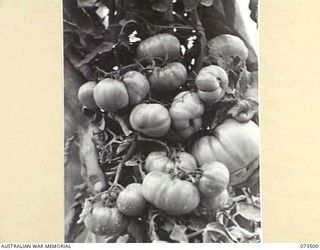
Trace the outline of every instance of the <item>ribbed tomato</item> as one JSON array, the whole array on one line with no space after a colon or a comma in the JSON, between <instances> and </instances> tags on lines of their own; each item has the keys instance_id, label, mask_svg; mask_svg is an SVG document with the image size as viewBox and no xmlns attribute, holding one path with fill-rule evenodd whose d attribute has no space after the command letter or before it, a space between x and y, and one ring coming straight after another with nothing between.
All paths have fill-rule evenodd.
<instances>
[{"instance_id":1,"label":"ribbed tomato","mask_svg":"<svg viewBox=\"0 0 320 250\"><path fill-rule=\"evenodd\" d=\"M121 79L124 83L126 87L129 98L129 104L131 105L135 105L142 102L145 98L149 92L150 88L150 87L149 83L147 79L144 75L137 71L129 71L123 75Z\"/></svg>"},{"instance_id":2,"label":"ribbed tomato","mask_svg":"<svg viewBox=\"0 0 320 250\"><path fill-rule=\"evenodd\" d=\"M93 91L96 85L96 82L92 81L88 81L90 82L87 82L82 85L81 86L78 91L78 98L81 104L85 107L93 110L98 109L98 107L95 102L93 95Z\"/></svg>"},{"instance_id":3,"label":"ribbed tomato","mask_svg":"<svg viewBox=\"0 0 320 250\"><path fill-rule=\"evenodd\" d=\"M230 178L230 174L228 168L223 164L219 162L215 161L204 164L201 168L203 170L202 175L199 181L198 185L201 195L208 197L213 197L217 196L225 189L226 189L229 183Z\"/></svg>"},{"instance_id":4,"label":"ribbed tomato","mask_svg":"<svg viewBox=\"0 0 320 250\"><path fill-rule=\"evenodd\" d=\"M95 203L92 210L90 214L88 214L84 220L84 223L87 229L95 234L107 236L118 235L125 231L129 221L127 217L120 213L117 207L110 208L105 206L101 203Z\"/></svg>"},{"instance_id":5,"label":"ribbed tomato","mask_svg":"<svg viewBox=\"0 0 320 250\"><path fill-rule=\"evenodd\" d=\"M170 157L168 157L167 153L162 151L154 151L150 153L149 153L145 161L145 168L148 173L152 171L168 172L173 169L181 169L185 171L186 172L191 172L197 169L197 164L193 156L190 154L186 152L179 152L175 154L174 154Z\"/></svg>"},{"instance_id":6,"label":"ribbed tomato","mask_svg":"<svg viewBox=\"0 0 320 250\"><path fill-rule=\"evenodd\" d=\"M168 131L170 127L171 123L171 119L169 113L165 107L160 104L147 104L143 103L136 106L131 112L129 120L132 128L136 131L148 136L155 137L160 137L165 135Z\"/></svg>"},{"instance_id":7,"label":"ribbed tomato","mask_svg":"<svg viewBox=\"0 0 320 250\"><path fill-rule=\"evenodd\" d=\"M94 99L98 107L106 111L109 111L114 112L122 108L126 107L129 103L129 98L125 84L121 81L109 78L108 78L101 80L94 89Z\"/></svg>"},{"instance_id":8,"label":"ribbed tomato","mask_svg":"<svg viewBox=\"0 0 320 250\"><path fill-rule=\"evenodd\" d=\"M172 125L175 130L180 134L182 138L186 139L196 132L199 131L202 125L202 121L201 117L205 110L204 106L199 97L197 93L188 91L184 91L179 93L174 99L169 110L170 115L172 120Z\"/></svg>"},{"instance_id":9,"label":"ribbed tomato","mask_svg":"<svg viewBox=\"0 0 320 250\"><path fill-rule=\"evenodd\" d=\"M246 61L248 57L248 49L243 41L239 37L232 35L228 34L224 34L214 38L209 41L207 45L208 49L209 58L213 63L218 65L224 69L228 72L230 70L237 71L246 65Z\"/></svg>"},{"instance_id":10,"label":"ribbed tomato","mask_svg":"<svg viewBox=\"0 0 320 250\"><path fill-rule=\"evenodd\" d=\"M174 60L180 57L180 41L173 35L166 33L161 33L163 34L158 34L148 38L142 41L138 46L137 51L137 55L139 59L148 58L155 59L157 58L170 60Z\"/></svg>"},{"instance_id":11,"label":"ribbed tomato","mask_svg":"<svg viewBox=\"0 0 320 250\"><path fill-rule=\"evenodd\" d=\"M170 174L156 171L154 171L147 174L143 180L142 189L143 194L144 198L159 209L164 211L172 215L177 215L188 214L198 206L200 201L200 197L198 189L195 185L188 181L177 178L173 178Z\"/></svg>"},{"instance_id":12,"label":"ribbed tomato","mask_svg":"<svg viewBox=\"0 0 320 250\"><path fill-rule=\"evenodd\" d=\"M229 199L229 195L227 189L225 189L217 196L210 198L202 197L201 199L200 206L212 212L215 212L223 208Z\"/></svg>"},{"instance_id":13,"label":"ribbed tomato","mask_svg":"<svg viewBox=\"0 0 320 250\"><path fill-rule=\"evenodd\" d=\"M220 66L211 65L201 69L197 76L196 75L195 83L197 87L199 96L202 101L207 104L212 104L217 102L221 100L225 93L225 89L228 85L228 76L224 69L223 70Z\"/></svg>"},{"instance_id":14,"label":"ribbed tomato","mask_svg":"<svg viewBox=\"0 0 320 250\"><path fill-rule=\"evenodd\" d=\"M187 71L184 65L178 62L171 62L173 63L169 63L164 67L155 67L153 71L149 77L149 80L153 90L161 92L176 90L180 87L184 85L186 83L187 75Z\"/></svg>"},{"instance_id":15,"label":"ribbed tomato","mask_svg":"<svg viewBox=\"0 0 320 250\"><path fill-rule=\"evenodd\" d=\"M233 119L229 119L215 128L212 136L205 136L196 141L191 150L191 153L195 158L200 166L213 161L218 161L222 163L228 168L231 175L230 185L236 184L233 174L237 173L241 170L243 170L242 174L245 174L246 170L253 164L256 163L259 156L259 127L254 122L250 121L246 123L240 123Z\"/></svg>"},{"instance_id":16,"label":"ribbed tomato","mask_svg":"<svg viewBox=\"0 0 320 250\"><path fill-rule=\"evenodd\" d=\"M142 194L142 185L139 183L130 183L125 189L121 191L117 198L117 206L120 212L128 216L134 216L138 215L142 213L145 207L146 203Z\"/></svg>"}]
</instances>

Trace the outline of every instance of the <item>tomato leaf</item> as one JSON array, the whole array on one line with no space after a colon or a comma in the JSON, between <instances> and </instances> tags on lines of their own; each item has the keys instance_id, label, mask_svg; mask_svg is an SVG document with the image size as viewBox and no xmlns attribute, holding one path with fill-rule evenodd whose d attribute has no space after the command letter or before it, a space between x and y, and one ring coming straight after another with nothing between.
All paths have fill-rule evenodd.
<instances>
[{"instance_id":1,"label":"tomato leaf","mask_svg":"<svg viewBox=\"0 0 320 250\"><path fill-rule=\"evenodd\" d=\"M128 234L124 234L126 235L119 236L117 240L116 239L116 243L127 243L129 239L129 235Z\"/></svg>"},{"instance_id":2,"label":"tomato leaf","mask_svg":"<svg viewBox=\"0 0 320 250\"><path fill-rule=\"evenodd\" d=\"M203 5L207 7L210 7L213 3L215 0L201 0L201 5Z\"/></svg>"},{"instance_id":3,"label":"tomato leaf","mask_svg":"<svg viewBox=\"0 0 320 250\"><path fill-rule=\"evenodd\" d=\"M93 207L93 205L89 199L86 199L84 203L84 204L81 214L79 216L79 220L77 222L78 224L82 223L88 214L92 211Z\"/></svg>"},{"instance_id":4,"label":"tomato leaf","mask_svg":"<svg viewBox=\"0 0 320 250\"><path fill-rule=\"evenodd\" d=\"M127 232L133 237L136 243L143 243L143 238L144 232L142 228L138 225L138 223L137 219L134 219L132 218L127 228Z\"/></svg>"},{"instance_id":5,"label":"tomato leaf","mask_svg":"<svg viewBox=\"0 0 320 250\"><path fill-rule=\"evenodd\" d=\"M231 234L233 238L237 240L237 242L242 243L246 242L250 239L252 239L260 236L255 233L252 233L240 227L234 226L229 228L228 229L229 233Z\"/></svg>"},{"instance_id":6,"label":"tomato leaf","mask_svg":"<svg viewBox=\"0 0 320 250\"><path fill-rule=\"evenodd\" d=\"M187 228L186 226L182 225L175 224L172 231L170 235L170 239L174 240L180 243L187 243L189 242L185 232L186 232Z\"/></svg>"},{"instance_id":7,"label":"tomato leaf","mask_svg":"<svg viewBox=\"0 0 320 250\"><path fill-rule=\"evenodd\" d=\"M243 202L241 202L236 205L236 208L238 214L239 214L246 219L252 221L259 222L261 221L260 214L260 209L254 205L249 203Z\"/></svg>"},{"instance_id":8,"label":"tomato leaf","mask_svg":"<svg viewBox=\"0 0 320 250\"><path fill-rule=\"evenodd\" d=\"M232 243L236 242L236 241L228 231L224 225L216 222L215 222L208 224L204 230L203 235L202 233L204 243L223 242L228 243Z\"/></svg>"},{"instance_id":9,"label":"tomato leaf","mask_svg":"<svg viewBox=\"0 0 320 250\"><path fill-rule=\"evenodd\" d=\"M77 0L78 7L94 7L97 1L98 0Z\"/></svg>"},{"instance_id":10,"label":"tomato leaf","mask_svg":"<svg viewBox=\"0 0 320 250\"><path fill-rule=\"evenodd\" d=\"M183 0L185 12L186 10L187 12L191 11L196 8L197 8L198 4L199 4L199 0Z\"/></svg>"},{"instance_id":11,"label":"tomato leaf","mask_svg":"<svg viewBox=\"0 0 320 250\"><path fill-rule=\"evenodd\" d=\"M81 208L81 203L77 202L73 204L69 211L66 215L65 220L65 241L68 242L73 242L76 237L83 231L84 227L85 226L77 224L77 219L79 216L81 212L82 206Z\"/></svg>"},{"instance_id":12,"label":"tomato leaf","mask_svg":"<svg viewBox=\"0 0 320 250\"><path fill-rule=\"evenodd\" d=\"M76 67L80 67L84 65L89 63L99 55L101 55L104 53L110 52L113 48L113 45L115 44L108 42L104 42L98 46L88 54L87 53L86 57L77 64Z\"/></svg>"}]
</instances>

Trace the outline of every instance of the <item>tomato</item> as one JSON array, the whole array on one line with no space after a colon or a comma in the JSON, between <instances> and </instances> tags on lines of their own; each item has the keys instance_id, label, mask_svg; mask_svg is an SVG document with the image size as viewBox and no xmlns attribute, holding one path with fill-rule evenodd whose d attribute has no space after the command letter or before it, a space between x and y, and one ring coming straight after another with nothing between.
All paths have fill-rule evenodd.
<instances>
[{"instance_id":1,"label":"tomato","mask_svg":"<svg viewBox=\"0 0 320 250\"><path fill-rule=\"evenodd\" d=\"M155 67L153 71L149 77L149 80L153 90L161 92L176 90L180 87L184 85L186 83L187 75L187 71L184 65L178 62L171 62L173 63L169 63L164 67Z\"/></svg>"},{"instance_id":2,"label":"tomato","mask_svg":"<svg viewBox=\"0 0 320 250\"><path fill-rule=\"evenodd\" d=\"M90 214L88 214L84 220L84 223L87 229L95 234L107 236L118 235L125 231L129 222L129 218L120 213L119 209L116 207L112 208L106 207L101 203L95 203L92 210Z\"/></svg>"},{"instance_id":3,"label":"tomato","mask_svg":"<svg viewBox=\"0 0 320 250\"><path fill-rule=\"evenodd\" d=\"M200 204L201 207L206 209L212 212L215 212L222 209L225 205L229 199L229 195L227 189L225 189L217 196L210 198L202 198Z\"/></svg>"},{"instance_id":4,"label":"tomato","mask_svg":"<svg viewBox=\"0 0 320 250\"><path fill-rule=\"evenodd\" d=\"M147 95L149 93L150 87L149 83L147 79L144 75L137 71L129 71L123 75L121 79L124 83L126 87L129 98L129 104L131 105L135 105L142 102L142 101Z\"/></svg>"},{"instance_id":5,"label":"tomato","mask_svg":"<svg viewBox=\"0 0 320 250\"><path fill-rule=\"evenodd\" d=\"M148 136L155 137L159 137L163 136L167 133L170 128L171 123L171 119L169 113L165 107L160 104L147 104L143 103L136 106L131 112L129 120L131 125L134 130Z\"/></svg>"},{"instance_id":6,"label":"tomato","mask_svg":"<svg viewBox=\"0 0 320 250\"><path fill-rule=\"evenodd\" d=\"M220 66L211 65L201 69L197 76L196 75L195 83L197 87L199 96L202 101L207 104L212 104L217 102L221 100L225 93L225 89L228 85L228 76L224 69L223 70Z\"/></svg>"},{"instance_id":7,"label":"tomato","mask_svg":"<svg viewBox=\"0 0 320 250\"><path fill-rule=\"evenodd\" d=\"M214 38L209 41L207 45L208 49L208 54L209 60L218 65L224 69L228 72L230 70L237 71L246 65L246 61L248 57L248 49L243 41L239 37L232 35L227 34L223 34Z\"/></svg>"},{"instance_id":8,"label":"tomato","mask_svg":"<svg viewBox=\"0 0 320 250\"><path fill-rule=\"evenodd\" d=\"M142 189L143 194L144 198L159 209L164 211L171 215L180 215L189 213L193 210L199 205L200 199L199 191L195 185L188 181L177 178L173 178L170 174L156 171L154 171L147 174L143 180Z\"/></svg>"},{"instance_id":9,"label":"tomato","mask_svg":"<svg viewBox=\"0 0 320 250\"><path fill-rule=\"evenodd\" d=\"M189 137L196 132L199 131L202 125L202 121L201 117L205 110L204 106L196 92L185 91L179 93L174 99L169 110L170 115L172 120L172 125L175 130L179 133L181 137L185 139Z\"/></svg>"},{"instance_id":10,"label":"tomato","mask_svg":"<svg viewBox=\"0 0 320 250\"><path fill-rule=\"evenodd\" d=\"M145 168L148 173L152 171L168 172L173 169L181 169L185 171L186 172L191 172L197 169L197 164L193 156L190 154L186 152L179 152L175 154L174 154L170 157L168 157L166 152L160 151L156 151L149 153L145 161Z\"/></svg>"},{"instance_id":11,"label":"tomato","mask_svg":"<svg viewBox=\"0 0 320 250\"><path fill-rule=\"evenodd\" d=\"M256 162L259 157L259 127L254 122L250 121L246 123L240 123L233 119L229 119L215 128L212 136L205 136L196 141L191 150L191 153L195 158L200 166L213 161L218 161L224 164L228 168L231 175L230 185L238 184L233 182L233 178L239 170L244 170L243 175L249 167Z\"/></svg>"},{"instance_id":12,"label":"tomato","mask_svg":"<svg viewBox=\"0 0 320 250\"><path fill-rule=\"evenodd\" d=\"M158 58L163 59L172 60L176 59L180 57L180 41L173 35L166 33L161 33L163 34L158 34L148 38L144 40L138 45L137 52L138 59L149 58L154 59Z\"/></svg>"},{"instance_id":13,"label":"tomato","mask_svg":"<svg viewBox=\"0 0 320 250\"><path fill-rule=\"evenodd\" d=\"M126 107L129 103L129 97L125 86L123 82L121 81L109 78L108 78L101 80L94 89L94 99L98 107L106 111L109 111L114 112L122 108Z\"/></svg>"},{"instance_id":14,"label":"tomato","mask_svg":"<svg viewBox=\"0 0 320 250\"><path fill-rule=\"evenodd\" d=\"M198 185L201 195L208 197L214 197L218 195L225 189L226 189L229 183L230 175L228 168L223 164L219 162L215 161L207 163L205 164L200 168L204 171L203 172Z\"/></svg>"},{"instance_id":15,"label":"tomato","mask_svg":"<svg viewBox=\"0 0 320 250\"><path fill-rule=\"evenodd\" d=\"M142 213L145 207L146 203L142 194L142 185L139 183L131 183L122 191L120 193L117 199L117 206L120 212L128 216L134 216L138 215Z\"/></svg>"},{"instance_id":16,"label":"tomato","mask_svg":"<svg viewBox=\"0 0 320 250\"><path fill-rule=\"evenodd\" d=\"M81 104L85 107L93 110L98 109L98 107L95 102L93 95L93 91L96 85L96 82L92 81L90 81L85 83L79 88L78 93L78 98Z\"/></svg>"}]
</instances>

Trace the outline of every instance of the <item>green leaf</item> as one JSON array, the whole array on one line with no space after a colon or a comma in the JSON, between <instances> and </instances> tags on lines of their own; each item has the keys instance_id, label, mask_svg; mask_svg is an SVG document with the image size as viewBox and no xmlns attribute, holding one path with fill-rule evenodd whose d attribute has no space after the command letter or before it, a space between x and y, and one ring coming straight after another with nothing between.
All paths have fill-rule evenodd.
<instances>
[{"instance_id":1,"label":"green leaf","mask_svg":"<svg viewBox=\"0 0 320 250\"><path fill-rule=\"evenodd\" d=\"M113 49L113 45L115 44L108 42L103 42L102 44L98 46L92 51L88 54L87 53L86 57L77 64L76 67L82 67L84 65L89 63L99 55L100 55L104 53L109 52Z\"/></svg>"},{"instance_id":2,"label":"green leaf","mask_svg":"<svg viewBox=\"0 0 320 250\"><path fill-rule=\"evenodd\" d=\"M129 239L129 235L127 234L124 235L119 237L116 241L116 243L127 243Z\"/></svg>"},{"instance_id":3,"label":"green leaf","mask_svg":"<svg viewBox=\"0 0 320 250\"><path fill-rule=\"evenodd\" d=\"M241 202L236 205L236 208L238 214L239 214L246 219L252 221L259 222L261 221L260 214L260 208L259 208L256 206L249 203Z\"/></svg>"},{"instance_id":4,"label":"green leaf","mask_svg":"<svg viewBox=\"0 0 320 250\"><path fill-rule=\"evenodd\" d=\"M201 5L203 5L207 7L210 7L213 3L215 0L201 0Z\"/></svg>"},{"instance_id":5,"label":"green leaf","mask_svg":"<svg viewBox=\"0 0 320 250\"><path fill-rule=\"evenodd\" d=\"M206 243L223 242L228 243L232 243L236 242L236 241L228 231L224 225L216 222L215 222L207 225L202 235L203 237L203 242Z\"/></svg>"},{"instance_id":6,"label":"green leaf","mask_svg":"<svg viewBox=\"0 0 320 250\"><path fill-rule=\"evenodd\" d=\"M248 240L258 236L256 233L252 233L240 227L234 226L229 228L228 229L229 233L231 234L233 238L237 240L237 242L242 243L244 243L248 241Z\"/></svg>"},{"instance_id":7,"label":"green leaf","mask_svg":"<svg viewBox=\"0 0 320 250\"><path fill-rule=\"evenodd\" d=\"M187 229L187 227L183 225L181 225L175 224L172 231L170 235L170 239L174 240L180 243L188 243L188 238L185 233Z\"/></svg>"},{"instance_id":8,"label":"green leaf","mask_svg":"<svg viewBox=\"0 0 320 250\"><path fill-rule=\"evenodd\" d=\"M143 239L144 231L142 229L138 224L138 220L133 218L132 218L127 228L127 232L133 237L136 243L143 243Z\"/></svg>"},{"instance_id":9,"label":"green leaf","mask_svg":"<svg viewBox=\"0 0 320 250\"><path fill-rule=\"evenodd\" d=\"M194 10L196 7L197 9L198 3L199 5L199 0L183 0L185 12L186 11L188 12Z\"/></svg>"},{"instance_id":10,"label":"green leaf","mask_svg":"<svg viewBox=\"0 0 320 250\"><path fill-rule=\"evenodd\" d=\"M79 7L94 7L97 1L98 0L77 0L78 6Z\"/></svg>"}]
</instances>

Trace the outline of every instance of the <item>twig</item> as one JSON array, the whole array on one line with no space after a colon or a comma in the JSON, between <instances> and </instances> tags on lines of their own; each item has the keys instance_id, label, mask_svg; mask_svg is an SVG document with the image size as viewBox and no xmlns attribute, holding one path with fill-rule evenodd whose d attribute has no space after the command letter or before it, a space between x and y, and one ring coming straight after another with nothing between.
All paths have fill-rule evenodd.
<instances>
[{"instance_id":1,"label":"twig","mask_svg":"<svg viewBox=\"0 0 320 250\"><path fill-rule=\"evenodd\" d=\"M200 19L196 8L192 11L192 15L196 28L196 29L199 33L200 43L201 47L200 48L200 52L197 59L194 70L197 72L201 69L203 64L204 58L206 55L207 40L206 37L203 26Z\"/></svg>"},{"instance_id":2,"label":"twig","mask_svg":"<svg viewBox=\"0 0 320 250\"><path fill-rule=\"evenodd\" d=\"M155 143L159 145L163 148L164 148L168 156L172 155L171 154L171 151L169 147L163 142L157 139L146 138L140 135L138 135L137 139L138 141L151 142Z\"/></svg>"},{"instance_id":3,"label":"twig","mask_svg":"<svg viewBox=\"0 0 320 250\"><path fill-rule=\"evenodd\" d=\"M128 137L132 132L125 123L123 119L119 116L115 114L110 112L108 115L110 118L118 122L125 136Z\"/></svg>"}]
</instances>

